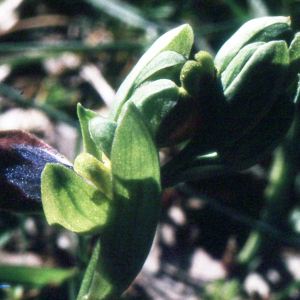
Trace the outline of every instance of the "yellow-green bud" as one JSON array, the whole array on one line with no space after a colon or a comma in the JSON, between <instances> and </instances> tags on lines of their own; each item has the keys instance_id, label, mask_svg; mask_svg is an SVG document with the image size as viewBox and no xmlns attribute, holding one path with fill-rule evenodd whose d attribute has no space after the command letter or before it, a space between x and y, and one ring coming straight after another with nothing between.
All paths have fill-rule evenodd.
<instances>
[{"instance_id":1,"label":"yellow-green bud","mask_svg":"<svg viewBox=\"0 0 300 300\"><path fill-rule=\"evenodd\" d=\"M195 56L196 61L198 61L202 66L204 71L211 75L213 77L214 77L215 71L215 67L214 62L212 57L208 52L204 51L199 51Z\"/></svg>"},{"instance_id":2,"label":"yellow-green bud","mask_svg":"<svg viewBox=\"0 0 300 300\"><path fill-rule=\"evenodd\" d=\"M215 75L214 63L212 58L210 54L204 51L201 51L195 55L196 61L190 60L186 62L181 71L180 78L181 83L183 87L192 97L201 98L208 95L208 91L210 91L210 87L214 81Z\"/></svg>"}]
</instances>

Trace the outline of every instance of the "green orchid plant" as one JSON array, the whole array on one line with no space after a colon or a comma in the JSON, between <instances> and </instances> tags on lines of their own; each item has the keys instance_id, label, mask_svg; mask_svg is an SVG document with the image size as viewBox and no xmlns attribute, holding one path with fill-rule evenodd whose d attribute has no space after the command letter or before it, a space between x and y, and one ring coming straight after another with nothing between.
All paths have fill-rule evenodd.
<instances>
[{"instance_id":1,"label":"green orchid plant","mask_svg":"<svg viewBox=\"0 0 300 300\"><path fill-rule=\"evenodd\" d=\"M161 195L162 188L181 182L195 180L234 170L238 171L251 167L279 144L291 126L298 97L298 73L300 69L300 35L294 33L289 17L265 17L247 22L226 42L217 54L215 60L207 52L201 51L190 59L193 42L193 31L189 25L183 25L168 32L158 39L142 57L119 88L108 119L78 105L78 115L81 127L84 150L75 160L73 165L53 149L37 138L22 131L5 131L0 133L0 207L4 210L22 212L43 212L50 226L57 224L75 233L98 236L98 240L79 291L78 300L118 299L129 286L140 271L150 250L158 223L162 204ZM179 150L178 155L164 166L160 166L158 152L160 148L176 145Z\"/></svg>"}]
</instances>

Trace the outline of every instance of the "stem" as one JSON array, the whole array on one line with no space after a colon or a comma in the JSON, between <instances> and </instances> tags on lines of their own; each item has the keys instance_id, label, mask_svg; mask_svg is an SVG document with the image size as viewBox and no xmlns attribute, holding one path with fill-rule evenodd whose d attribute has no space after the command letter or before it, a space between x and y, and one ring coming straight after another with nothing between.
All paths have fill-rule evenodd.
<instances>
[{"instance_id":1,"label":"stem","mask_svg":"<svg viewBox=\"0 0 300 300\"><path fill-rule=\"evenodd\" d=\"M85 273L78 295L77 300L113 300L120 299L121 295L123 291L120 287L115 285L108 280L107 272L108 268L114 268L111 265L107 266L107 261L101 252L101 242L99 238L96 244L91 258Z\"/></svg>"},{"instance_id":2,"label":"stem","mask_svg":"<svg viewBox=\"0 0 300 300\"><path fill-rule=\"evenodd\" d=\"M191 139L183 149L174 158L164 165L161 169L162 186L163 188L171 186L181 181L186 181L185 175L191 175L194 179L198 176L202 177L203 165L205 168L209 165L215 165L211 168L217 168L219 173L220 162L221 162L218 156L212 157L210 161L207 157L199 159L196 158L215 152L220 148L226 145L233 143L238 137L234 134L229 134L226 125L226 119L229 113L230 113L227 101L225 98L220 78L216 80L214 87L214 91L208 101L203 103L205 107L203 107L206 117L202 125L203 127L196 137ZM189 173L183 175L185 176L178 177L185 172ZM197 167L197 170L191 170L189 169ZM223 173L224 169L220 172ZM213 172L208 171L212 174Z\"/></svg>"},{"instance_id":3,"label":"stem","mask_svg":"<svg viewBox=\"0 0 300 300\"><path fill-rule=\"evenodd\" d=\"M80 289L77 299L78 300L83 300L87 299L86 296L88 293L92 284L93 279L98 260L99 255L100 251L100 239L98 239L91 258L85 273Z\"/></svg>"},{"instance_id":4,"label":"stem","mask_svg":"<svg viewBox=\"0 0 300 300\"><path fill-rule=\"evenodd\" d=\"M187 146L180 151L177 156L176 156L170 161L164 165L161 169L161 175L162 187L165 188L176 184L178 181L177 177L181 172L186 170L196 156L204 155L210 152L215 152L210 148L205 148L199 149L199 141L193 138L187 145Z\"/></svg>"}]
</instances>

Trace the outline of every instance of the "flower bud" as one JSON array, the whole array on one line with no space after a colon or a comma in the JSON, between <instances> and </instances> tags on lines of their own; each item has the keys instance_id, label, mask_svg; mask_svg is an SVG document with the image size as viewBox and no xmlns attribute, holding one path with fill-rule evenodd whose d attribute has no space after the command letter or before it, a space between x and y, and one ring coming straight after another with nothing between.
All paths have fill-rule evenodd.
<instances>
[{"instance_id":1,"label":"flower bud","mask_svg":"<svg viewBox=\"0 0 300 300\"><path fill-rule=\"evenodd\" d=\"M273 149L282 136L275 138L280 134L284 134L290 125L290 120L287 116L280 129L274 129L274 138L272 142L272 129L270 133L268 126L276 121L273 112L281 106L284 111L291 111L290 106L293 106L292 100L294 92L287 94L286 85L287 75L289 71L289 54L292 50L287 48L291 38L292 30L290 26L290 17L266 17L252 20L243 25L223 46L217 54L214 62L217 70L217 76L211 96L212 103L202 119L204 129L194 138L193 145L199 145L199 150L219 151L225 160L232 161L234 157L233 153L237 153L237 157L242 156L243 151L251 158L245 158L245 163L249 166L258 159L260 153L264 153L269 149ZM260 142L261 146L257 146L257 152L249 148L256 147L255 142L260 133L262 137ZM297 56L294 50L295 65L297 65ZM298 48L296 39L293 49ZM270 114L273 115L272 121L270 121ZM207 117L209 111L212 117Z\"/></svg>"},{"instance_id":2,"label":"flower bud","mask_svg":"<svg viewBox=\"0 0 300 300\"><path fill-rule=\"evenodd\" d=\"M215 72L214 63L212 58L210 54L204 51L201 51L195 55L196 61L189 60L185 64L181 70L180 79L182 87L193 97L198 98L203 98L207 93L214 81L215 77Z\"/></svg>"},{"instance_id":3,"label":"flower bud","mask_svg":"<svg viewBox=\"0 0 300 300\"><path fill-rule=\"evenodd\" d=\"M181 70L180 79L182 87L179 90L178 100L176 104L169 113L162 121L161 124L156 133L156 141L159 146L168 146L180 143L193 137L204 130L204 124L207 118L205 116L208 104L214 102L212 101L215 85L215 71L213 59L210 54L204 51L201 51L195 55L195 60L189 60L186 62Z\"/></svg>"}]
</instances>

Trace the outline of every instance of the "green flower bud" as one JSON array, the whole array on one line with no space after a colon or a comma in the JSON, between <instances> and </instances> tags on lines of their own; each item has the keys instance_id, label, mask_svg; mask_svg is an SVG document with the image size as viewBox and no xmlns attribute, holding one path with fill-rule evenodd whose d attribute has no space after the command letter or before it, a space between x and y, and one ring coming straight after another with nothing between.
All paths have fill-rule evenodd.
<instances>
[{"instance_id":1,"label":"green flower bud","mask_svg":"<svg viewBox=\"0 0 300 300\"><path fill-rule=\"evenodd\" d=\"M186 62L181 71L180 77L181 85L192 97L201 98L206 95L209 88L214 82L215 74L214 62L210 54L204 51L201 51L195 55L196 61L192 61L190 60Z\"/></svg>"},{"instance_id":2,"label":"green flower bud","mask_svg":"<svg viewBox=\"0 0 300 300\"><path fill-rule=\"evenodd\" d=\"M214 62L212 57L208 52L204 51L199 51L195 56L196 61L198 61L202 66L204 71L209 74L213 77L214 77L215 71L215 67Z\"/></svg>"},{"instance_id":3,"label":"green flower bud","mask_svg":"<svg viewBox=\"0 0 300 300\"><path fill-rule=\"evenodd\" d=\"M182 87L180 88L178 100L175 106L163 120L159 128L156 133L156 140L159 146L168 146L176 144L192 138L204 129L203 125L206 120L207 105L212 102L215 85L215 71L213 59L210 54L204 51L201 51L195 55L195 61L190 60L185 63L181 71L180 78Z\"/></svg>"},{"instance_id":4,"label":"green flower bud","mask_svg":"<svg viewBox=\"0 0 300 300\"><path fill-rule=\"evenodd\" d=\"M194 136L199 130L203 114L202 110L203 104L210 96L215 79L215 72L213 58L206 52L202 51L195 55L196 61L187 60L181 55L172 51L164 51L155 57L145 68L135 82L135 89L129 99L135 104L148 123L156 140L159 147L170 145L182 142ZM182 85L181 89L175 83L179 78ZM182 67L179 77L178 67ZM171 77L174 81L167 79Z\"/></svg>"},{"instance_id":5,"label":"green flower bud","mask_svg":"<svg viewBox=\"0 0 300 300\"><path fill-rule=\"evenodd\" d=\"M295 93L287 94L285 89L289 65L289 53L288 44L291 39L292 30L290 26L290 17L267 17L252 20L243 25L223 46L217 54L215 60L215 64L217 71L217 76L211 96L211 104L203 118L204 127L194 139L194 144L200 145L200 149L209 149L210 151L226 149L223 154L227 157L231 153L235 153L234 149L242 144L256 139L255 132L266 129L264 125L271 111L275 110L274 104L283 106L285 111L291 104ZM264 146L256 148L261 152L274 146L270 138L266 138ZM271 132L264 132L265 136L271 137ZM290 121L285 121L284 125L290 127ZM258 152L254 156L252 162L257 160ZM281 139L274 138L276 143ZM207 117L210 111L211 118ZM281 129L283 134L286 130ZM293 58L297 56L294 52ZM249 162L251 159L244 160Z\"/></svg>"}]
</instances>

